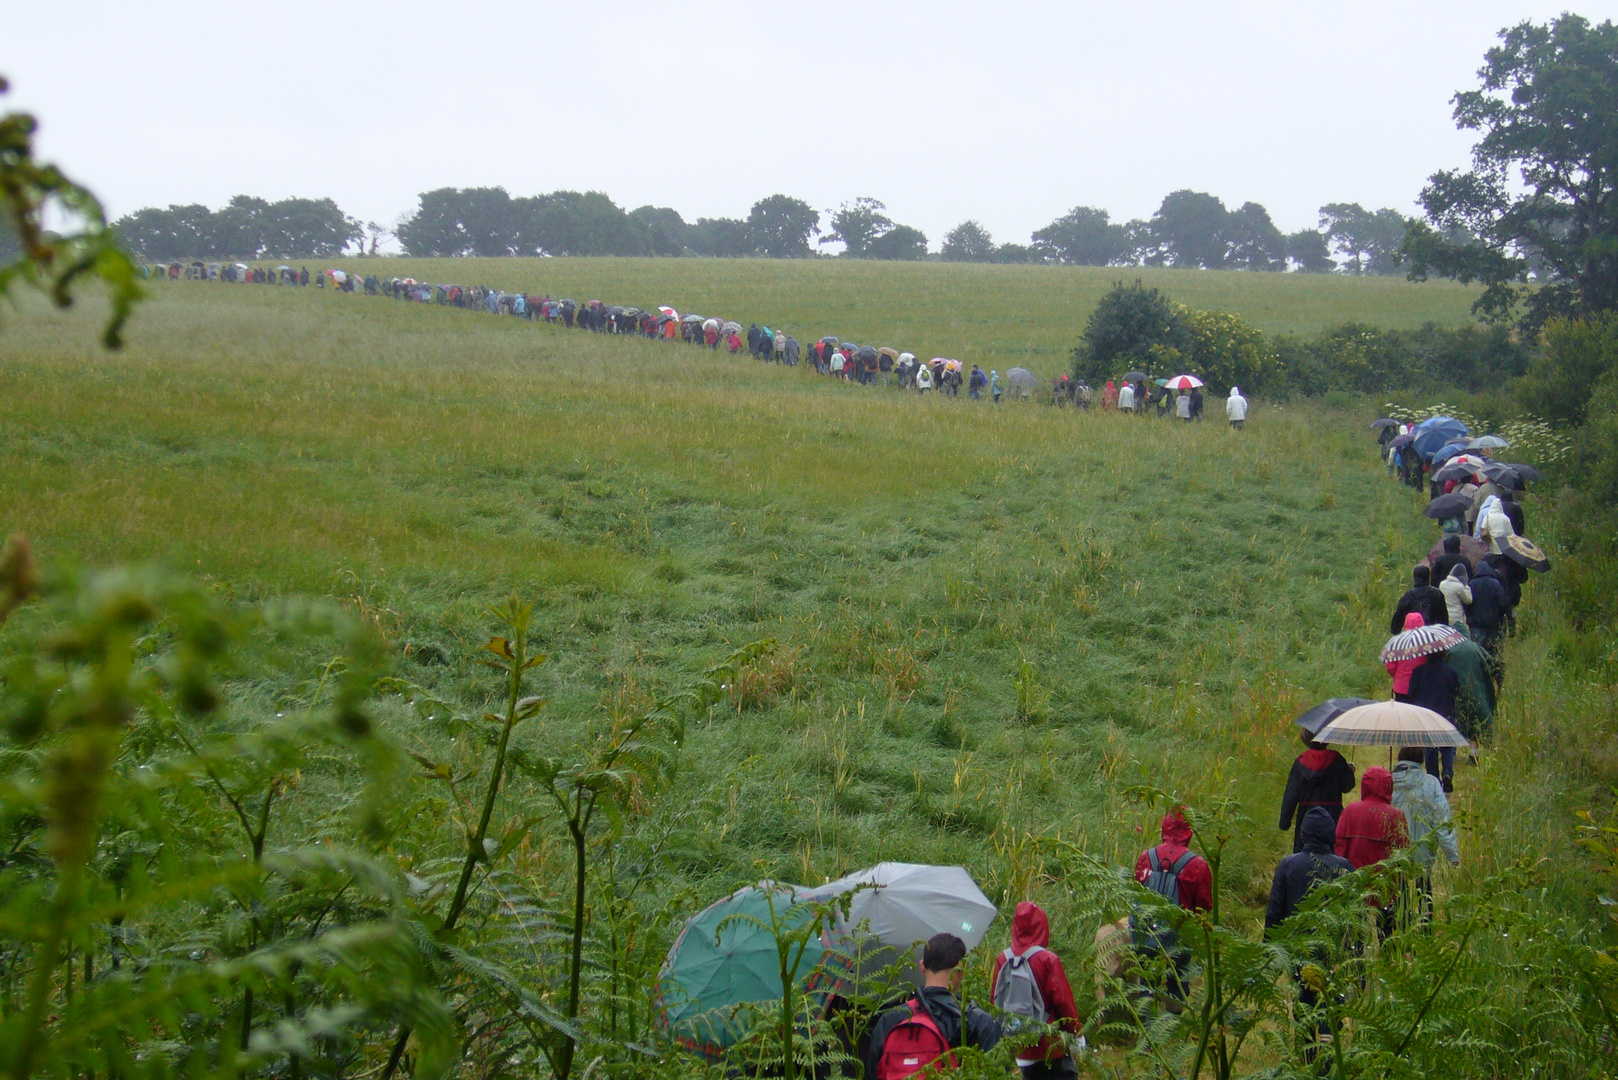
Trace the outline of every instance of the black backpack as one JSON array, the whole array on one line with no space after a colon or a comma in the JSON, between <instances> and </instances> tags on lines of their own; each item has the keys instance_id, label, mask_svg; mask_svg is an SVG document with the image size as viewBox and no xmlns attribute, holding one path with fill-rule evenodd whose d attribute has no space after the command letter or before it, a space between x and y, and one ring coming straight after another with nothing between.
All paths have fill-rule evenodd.
<instances>
[{"instance_id":1,"label":"black backpack","mask_svg":"<svg viewBox=\"0 0 1618 1080\"><path fill-rule=\"evenodd\" d=\"M1139 952L1170 955L1180 951L1174 927L1155 912L1137 908L1131 919L1132 942ZM1143 885L1176 905L1180 904L1179 876L1196 855L1189 849L1171 864L1161 856L1157 848L1147 849L1148 873Z\"/></svg>"}]
</instances>

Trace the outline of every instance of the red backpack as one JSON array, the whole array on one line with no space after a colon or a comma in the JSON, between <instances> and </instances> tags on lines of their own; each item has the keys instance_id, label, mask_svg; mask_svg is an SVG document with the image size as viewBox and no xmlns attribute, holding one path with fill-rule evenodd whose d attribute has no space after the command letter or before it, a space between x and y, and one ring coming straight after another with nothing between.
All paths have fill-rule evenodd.
<instances>
[{"instance_id":1,"label":"red backpack","mask_svg":"<svg viewBox=\"0 0 1618 1080\"><path fill-rule=\"evenodd\" d=\"M907 1003L912 1015L894 1027L889 1033L883 1045L874 1080L899 1080L919 1074L945 1058L947 1068L957 1068L957 1063L951 1047L936 1022L918 998L913 998Z\"/></svg>"}]
</instances>

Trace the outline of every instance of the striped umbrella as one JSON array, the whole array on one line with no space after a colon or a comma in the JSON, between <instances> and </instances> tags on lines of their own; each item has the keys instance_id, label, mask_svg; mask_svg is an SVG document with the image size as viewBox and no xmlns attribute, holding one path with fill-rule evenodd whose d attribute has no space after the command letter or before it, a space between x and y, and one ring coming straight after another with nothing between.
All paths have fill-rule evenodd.
<instances>
[{"instance_id":1,"label":"striped umbrella","mask_svg":"<svg viewBox=\"0 0 1618 1080\"><path fill-rule=\"evenodd\" d=\"M1404 702L1384 701L1371 703L1348 710L1321 730L1315 737L1315 741L1347 745L1421 746L1425 747L1468 746L1469 742L1450 722L1434 711Z\"/></svg>"},{"instance_id":2,"label":"striped umbrella","mask_svg":"<svg viewBox=\"0 0 1618 1080\"><path fill-rule=\"evenodd\" d=\"M1468 639L1457 630L1445 624L1432 624L1404 631L1391 637L1381 652L1381 662L1388 663L1409 660L1447 650Z\"/></svg>"}]
</instances>

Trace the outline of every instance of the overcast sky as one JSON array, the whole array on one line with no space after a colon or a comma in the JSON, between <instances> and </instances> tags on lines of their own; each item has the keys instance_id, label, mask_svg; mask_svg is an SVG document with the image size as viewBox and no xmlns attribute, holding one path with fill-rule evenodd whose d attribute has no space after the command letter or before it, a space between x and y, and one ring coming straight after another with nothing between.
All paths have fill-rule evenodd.
<instances>
[{"instance_id":1,"label":"overcast sky","mask_svg":"<svg viewBox=\"0 0 1618 1080\"><path fill-rule=\"evenodd\" d=\"M976 2L729 2L556 4L499 0L271 0L265 3L79 0L70 4L15 4L7 14L0 63L14 90L0 105L38 114L41 151L101 195L113 217L145 205L200 202L216 208L233 195L330 196L358 218L393 222L433 187L500 185L516 196L560 189L604 190L626 209L652 202L686 216L744 216L754 200L781 191L824 209L865 194L885 201L894 220L924 229L936 250L945 230L974 217L1000 241L1020 241L1076 204L1105 207L1118 219L1148 216L1171 189L1212 191L1232 207L1256 199L1285 231L1315 225L1319 205L1340 200L1409 211L1427 174L1465 163L1472 139L1452 126L1450 96L1474 85L1483 54L1503 26L1554 17L1566 5L1525 0L1428 0L1258 3ZM1576 9L1594 21L1618 16L1618 0L1588 0Z\"/></svg>"}]
</instances>

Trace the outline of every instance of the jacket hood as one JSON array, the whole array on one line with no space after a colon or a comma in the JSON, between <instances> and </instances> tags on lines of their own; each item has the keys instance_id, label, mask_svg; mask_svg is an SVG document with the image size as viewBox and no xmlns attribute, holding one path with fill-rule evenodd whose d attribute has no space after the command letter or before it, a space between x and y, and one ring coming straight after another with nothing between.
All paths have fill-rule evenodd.
<instances>
[{"instance_id":1,"label":"jacket hood","mask_svg":"<svg viewBox=\"0 0 1618 1080\"><path fill-rule=\"evenodd\" d=\"M1496 578L1497 574L1491 565L1485 560L1480 559L1472 574L1473 578L1487 577L1488 578Z\"/></svg>"},{"instance_id":2,"label":"jacket hood","mask_svg":"<svg viewBox=\"0 0 1618 1080\"><path fill-rule=\"evenodd\" d=\"M1334 849L1336 823L1329 811L1322 807L1317 806L1308 810L1300 827L1300 837L1305 851L1316 854L1332 854Z\"/></svg>"},{"instance_id":3,"label":"jacket hood","mask_svg":"<svg viewBox=\"0 0 1618 1080\"><path fill-rule=\"evenodd\" d=\"M1426 625L1425 620L1423 615L1417 612L1412 612L1407 614L1404 623L1404 629L1407 631L1420 628Z\"/></svg>"},{"instance_id":4,"label":"jacket hood","mask_svg":"<svg viewBox=\"0 0 1618 1080\"><path fill-rule=\"evenodd\" d=\"M1161 828L1161 837L1164 842L1174 842L1184 845L1188 845L1193 833L1192 827L1178 808L1169 813L1162 819Z\"/></svg>"},{"instance_id":5,"label":"jacket hood","mask_svg":"<svg viewBox=\"0 0 1618 1080\"><path fill-rule=\"evenodd\" d=\"M1458 562L1450 571L1446 580L1452 580L1464 585L1468 583L1469 577L1465 566Z\"/></svg>"},{"instance_id":6,"label":"jacket hood","mask_svg":"<svg viewBox=\"0 0 1618 1080\"><path fill-rule=\"evenodd\" d=\"M1386 802L1391 801L1393 786L1392 774L1385 768L1377 766L1367 769L1362 779L1361 788L1362 798Z\"/></svg>"},{"instance_id":7,"label":"jacket hood","mask_svg":"<svg viewBox=\"0 0 1618 1080\"><path fill-rule=\"evenodd\" d=\"M1241 397L1240 389L1238 386L1231 386L1230 397Z\"/></svg>"},{"instance_id":8,"label":"jacket hood","mask_svg":"<svg viewBox=\"0 0 1618 1080\"><path fill-rule=\"evenodd\" d=\"M1430 586L1430 568L1424 565L1417 565L1413 571L1413 583L1414 587L1425 587Z\"/></svg>"},{"instance_id":9,"label":"jacket hood","mask_svg":"<svg viewBox=\"0 0 1618 1080\"><path fill-rule=\"evenodd\" d=\"M1298 762L1304 769L1319 773L1329 768L1337 756L1336 752L1328 748L1317 749L1311 748L1302 752L1298 758Z\"/></svg>"},{"instance_id":10,"label":"jacket hood","mask_svg":"<svg viewBox=\"0 0 1618 1080\"><path fill-rule=\"evenodd\" d=\"M1018 904L1016 908L1011 931L1011 945L1015 952L1020 953L1033 946L1049 947L1049 923L1046 913L1035 903L1025 901Z\"/></svg>"}]
</instances>

